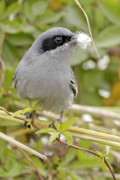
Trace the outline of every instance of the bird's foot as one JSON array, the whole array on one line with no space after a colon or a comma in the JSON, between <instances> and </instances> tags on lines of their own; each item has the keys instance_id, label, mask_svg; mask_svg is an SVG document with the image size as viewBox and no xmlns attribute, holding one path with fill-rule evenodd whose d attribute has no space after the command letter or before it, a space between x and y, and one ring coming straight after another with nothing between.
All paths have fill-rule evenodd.
<instances>
[{"instance_id":1,"label":"bird's foot","mask_svg":"<svg viewBox=\"0 0 120 180\"><path fill-rule=\"evenodd\" d=\"M27 121L25 121L24 125L25 129L30 128L31 128L31 122Z\"/></svg>"},{"instance_id":2,"label":"bird's foot","mask_svg":"<svg viewBox=\"0 0 120 180\"><path fill-rule=\"evenodd\" d=\"M28 128L32 128L33 129L32 125L34 120L33 113L34 112L30 113L27 114L25 124L24 122L25 129Z\"/></svg>"},{"instance_id":3,"label":"bird's foot","mask_svg":"<svg viewBox=\"0 0 120 180\"><path fill-rule=\"evenodd\" d=\"M53 122L49 124L49 128L52 128L56 130L55 121L53 121Z\"/></svg>"},{"instance_id":4,"label":"bird's foot","mask_svg":"<svg viewBox=\"0 0 120 180\"><path fill-rule=\"evenodd\" d=\"M56 131L57 129L55 125L56 120L58 124L61 124L62 123L62 119L60 118L58 119L53 121L49 126L50 128L54 128Z\"/></svg>"}]
</instances>

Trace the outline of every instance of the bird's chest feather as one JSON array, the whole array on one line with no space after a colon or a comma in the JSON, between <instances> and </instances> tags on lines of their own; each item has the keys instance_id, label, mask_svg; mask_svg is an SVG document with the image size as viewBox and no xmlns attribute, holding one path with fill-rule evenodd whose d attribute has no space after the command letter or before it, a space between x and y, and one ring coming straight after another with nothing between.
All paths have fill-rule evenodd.
<instances>
[{"instance_id":1,"label":"bird's chest feather","mask_svg":"<svg viewBox=\"0 0 120 180\"><path fill-rule=\"evenodd\" d=\"M39 63L34 64L32 67L32 73L30 79L29 77L29 81L31 81L31 83L26 83L27 88L29 96L34 98L38 98L40 96L44 98L46 97L46 98L48 97L52 99L59 97L64 98L63 96L68 96L68 95L70 91L69 83L70 81L70 67L68 66L63 62L61 61L59 62L53 61L51 58L51 62L45 61L45 62L43 61Z\"/></svg>"}]
</instances>

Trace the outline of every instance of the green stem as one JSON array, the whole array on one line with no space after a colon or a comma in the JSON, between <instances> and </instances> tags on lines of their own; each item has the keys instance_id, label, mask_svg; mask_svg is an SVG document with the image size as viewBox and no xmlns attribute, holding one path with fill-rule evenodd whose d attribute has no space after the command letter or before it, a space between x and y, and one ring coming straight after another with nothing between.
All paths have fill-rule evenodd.
<instances>
[{"instance_id":1,"label":"green stem","mask_svg":"<svg viewBox=\"0 0 120 180\"><path fill-rule=\"evenodd\" d=\"M108 134L95 131L91 130L84 129L76 127L70 127L68 130L72 132L73 136L79 137L84 139L88 139L95 142L106 145L109 145L116 148L120 148L120 137L113 135ZM14 117L14 118L6 114L4 113L6 112L0 111L0 119L2 120L6 120L13 121L19 123L24 123L25 118L23 118L24 116L22 116ZM48 121L40 120L36 119L35 122L36 126L40 129L43 128L48 127L48 126L50 122ZM22 119L20 119L21 117L22 117Z\"/></svg>"}]
</instances>

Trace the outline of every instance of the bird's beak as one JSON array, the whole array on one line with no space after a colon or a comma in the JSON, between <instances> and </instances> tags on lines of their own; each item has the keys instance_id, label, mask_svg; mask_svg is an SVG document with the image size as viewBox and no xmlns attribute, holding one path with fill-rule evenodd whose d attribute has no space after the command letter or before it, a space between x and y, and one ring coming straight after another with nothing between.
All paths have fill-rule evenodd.
<instances>
[{"instance_id":1,"label":"bird's beak","mask_svg":"<svg viewBox=\"0 0 120 180\"><path fill-rule=\"evenodd\" d=\"M74 46L79 46L83 49L87 49L86 48L91 45L91 38L86 34L81 32L79 33L73 33L73 36L72 36L70 44Z\"/></svg>"}]
</instances>

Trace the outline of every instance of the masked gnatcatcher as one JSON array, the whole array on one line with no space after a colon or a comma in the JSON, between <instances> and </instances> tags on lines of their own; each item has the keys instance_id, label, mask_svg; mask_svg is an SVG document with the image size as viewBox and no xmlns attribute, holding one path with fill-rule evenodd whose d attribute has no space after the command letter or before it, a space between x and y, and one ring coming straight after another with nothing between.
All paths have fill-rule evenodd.
<instances>
[{"instance_id":1,"label":"masked gnatcatcher","mask_svg":"<svg viewBox=\"0 0 120 180\"><path fill-rule=\"evenodd\" d=\"M70 63L73 56L76 45L80 46L84 48L85 45L90 43L90 37L84 34L76 34L65 28L60 27L56 27L48 30L41 34L35 41L19 63L17 68L15 74L13 81L15 88L17 88L19 94L22 99L28 99L31 105L34 100L38 100L38 104L44 109L50 111L60 113L60 118L57 120L60 124L62 121L63 113L72 105L73 101L77 94L77 83L73 72ZM86 44L82 44L82 41L86 41Z\"/></svg>"}]
</instances>

